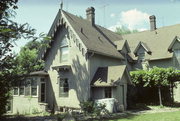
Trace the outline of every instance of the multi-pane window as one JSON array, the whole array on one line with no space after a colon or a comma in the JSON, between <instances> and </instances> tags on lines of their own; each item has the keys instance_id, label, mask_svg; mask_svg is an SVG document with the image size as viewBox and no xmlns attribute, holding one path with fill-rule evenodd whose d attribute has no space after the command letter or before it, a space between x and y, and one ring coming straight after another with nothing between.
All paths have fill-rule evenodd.
<instances>
[{"instance_id":1,"label":"multi-pane window","mask_svg":"<svg viewBox=\"0 0 180 121\"><path fill-rule=\"evenodd\" d=\"M61 41L60 50L60 62L67 62L68 60L69 51L68 44L66 39L64 39Z\"/></svg>"},{"instance_id":2,"label":"multi-pane window","mask_svg":"<svg viewBox=\"0 0 180 121\"><path fill-rule=\"evenodd\" d=\"M59 96L62 97L68 97L69 88L68 79L66 78L62 78L60 79L59 88Z\"/></svg>"},{"instance_id":3,"label":"multi-pane window","mask_svg":"<svg viewBox=\"0 0 180 121\"><path fill-rule=\"evenodd\" d=\"M25 84L24 81L22 81L20 82L19 93L20 95L24 95L24 90L25 92L24 88Z\"/></svg>"},{"instance_id":4,"label":"multi-pane window","mask_svg":"<svg viewBox=\"0 0 180 121\"><path fill-rule=\"evenodd\" d=\"M145 53L139 53L138 56L138 60L139 62L143 62L145 58Z\"/></svg>"},{"instance_id":5,"label":"multi-pane window","mask_svg":"<svg viewBox=\"0 0 180 121\"><path fill-rule=\"evenodd\" d=\"M35 80L32 78L28 78L24 81L22 81L16 86L18 87L14 87L14 95L18 95L33 96L37 96L37 80Z\"/></svg>"},{"instance_id":6,"label":"multi-pane window","mask_svg":"<svg viewBox=\"0 0 180 121\"><path fill-rule=\"evenodd\" d=\"M31 83L31 79L29 77L25 82L25 96L29 96L30 95Z\"/></svg>"},{"instance_id":7,"label":"multi-pane window","mask_svg":"<svg viewBox=\"0 0 180 121\"><path fill-rule=\"evenodd\" d=\"M37 94L37 81L35 80L31 80L31 94L32 96L36 96Z\"/></svg>"},{"instance_id":8,"label":"multi-pane window","mask_svg":"<svg viewBox=\"0 0 180 121\"><path fill-rule=\"evenodd\" d=\"M178 58L180 58L180 49L176 49L175 51L174 49L175 56Z\"/></svg>"},{"instance_id":9,"label":"multi-pane window","mask_svg":"<svg viewBox=\"0 0 180 121\"><path fill-rule=\"evenodd\" d=\"M112 96L112 92L111 87L105 87L104 90L105 94L105 98L111 98Z\"/></svg>"},{"instance_id":10,"label":"multi-pane window","mask_svg":"<svg viewBox=\"0 0 180 121\"><path fill-rule=\"evenodd\" d=\"M18 95L18 87L14 87L13 95L14 93L14 95Z\"/></svg>"}]
</instances>

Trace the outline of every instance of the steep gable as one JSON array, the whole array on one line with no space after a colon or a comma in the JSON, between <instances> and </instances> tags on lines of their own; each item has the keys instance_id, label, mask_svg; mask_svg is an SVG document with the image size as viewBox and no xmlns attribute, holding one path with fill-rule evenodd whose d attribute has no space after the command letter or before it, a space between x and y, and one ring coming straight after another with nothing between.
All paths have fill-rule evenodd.
<instances>
[{"instance_id":1,"label":"steep gable","mask_svg":"<svg viewBox=\"0 0 180 121\"><path fill-rule=\"evenodd\" d=\"M62 10L59 10L59 11L56 17L48 34L50 36L54 37L55 34L59 26L60 26L63 24L65 25L69 32L71 37L73 38L74 42L79 43L81 43L84 48L85 53L91 52L115 58L123 59L123 56L117 51L115 46L112 41L112 40L117 39L121 39L121 36L109 31L104 28L97 25L92 26L92 24L88 21L84 19L78 17L74 15L69 13ZM43 58L47 51L47 48L43 48L40 53L39 56L39 58Z\"/></svg>"},{"instance_id":2,"label":"steep gable","mask_svg":"<svg viewBox=\"0 0 180 121\"><path fill-rule=\"evenodd\" d=\"M173 40L168 49L168 51L172 52L174 48L175 49L180 49L179 46L180 48L180 39L177 35Z\"/></svg>"},{"instance_id":3,"label":"steep gable","mask_svg":"<svg viewBox=\"0 0 180 121\"><path fill-rule=\"evenodd\" d=\"M137 54L140 48L142 48L149 54L151 54L151 50L150 49L147 45L146 43L140 41L137 47L135 48L134 53L137 57Z\"/></svg>"}]
</instances>

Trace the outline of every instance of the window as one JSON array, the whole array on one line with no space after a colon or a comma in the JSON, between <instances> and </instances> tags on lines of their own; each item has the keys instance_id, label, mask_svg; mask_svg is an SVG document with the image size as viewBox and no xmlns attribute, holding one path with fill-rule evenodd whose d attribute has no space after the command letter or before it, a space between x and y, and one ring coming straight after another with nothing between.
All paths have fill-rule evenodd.
<instances>
[{"instance_id":1,"label":"window","mask_svg":"<svg viewBox=\"0 0 180 121\"><path fill-rule=\"evenodd\" d=\"M14 95L18 95L18 87L14 87L14 92L13 93Z\"/></svg>"},{"instance_id":2,"label":"window","mask_svg":"<svg viewBox=\"0 0 180 121\"><path fill-rule=\"evenodd\" d=\"M178 58L180 58L180 49L176 49L175 51L174 49L175 56Z\"/></svg>"},{"instance_id":3,"label":"window","mask_svg":"<svg viewBox=\"0 0 180 121\"><path fill-rule=\"evenodd\" d=\"M28 96L32 95L33 96L37 96L37 80L36 80L32 78L28 78L24 81L20 81L20 83L18 83L17 87L14 87L14 95L23 95Z\"/></svg>"},{"instance_id":4,"label":"window","mask_svg":"<svg viewBox=\"0 0 180 121\"><path fill-rule=\"evenodd\" d=\"M66 39L63 39L61 43L60 50L60 62L67 62L68 61L68 57L69 51L68 44Z\"/></svg>"},{"instance_id":5,"label":"window","mask_svg":"<svg viewBox=\"0 0 180 121\"><path fill-rule=\"evenodd\" d=\"M145 58L145 53L139 53L138 56L138 60L139 62L143 62Z\"/></svg>"},{"instance_id":6,"label":"window","mask_svg":"<svg viewBox=\"0 0 180 121\"><path fill-rule=\"evenodd\" d=\"M105 90L105 98L111 98L112 96L112 92L111 87L105 87L104 92Z\"/></svg>"},{"instance_id":7,"label":"window","mask_svg":"<svg viewBox=\"0 0 180 121\"><path fill-rule=\"evenodd\" d=\"M24 85L24 81L22 81L20 82L19 93L20 95L24 95L24 90L25 92L24 88L25 84Z\"/></svg>"},{"instance_id":8,"label":"window","mask_svg":"<svg viewBox=\"0 0 180 121\"><path fill-rule=\"evenodd\" d=\"M36 96L37 94L37 80L35 80L32 78L28 78L25 82L25 96L31 96L29 95L33 96Z\"/></svg>"},{"instance_id":9,"label":"window","mask_svg":"<svg viewBox=\"0 0 180 121\"><path fill-rule=\"evenodd\" d=\"M37 94L37 80L31 80L31 94L32 96L36 96Z\"/></svg>"},{"instance_id":10,"label":"window","mask_svg":"<svg viewBox=\"0 0 180 121\"><path fill-rule=\"evenodd\" d=\"M66 78L62 78L60 79L59 88L59 96L62 97L68 97L69 88L68 79Z\"/></svg>"}]
</instances>

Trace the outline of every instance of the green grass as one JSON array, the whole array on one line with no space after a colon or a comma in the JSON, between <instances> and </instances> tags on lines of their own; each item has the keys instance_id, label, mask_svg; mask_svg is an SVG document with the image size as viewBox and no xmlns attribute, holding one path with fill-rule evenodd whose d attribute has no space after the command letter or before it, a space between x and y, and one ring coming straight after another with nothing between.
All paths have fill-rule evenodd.
<instances>
[{"instance_id":1,"label":"green grass","mask_svg":"<svg viewBox=\"0 0 180 121\"><path fill-rule=\"evenodd\" d=\"M180 111L176 111L178 112L172 112L156 113L148 114L134 115L130 114L126 116L116 119L112 120L108 120L111 121L180 121Z\"/></svg>"}]
</instances>

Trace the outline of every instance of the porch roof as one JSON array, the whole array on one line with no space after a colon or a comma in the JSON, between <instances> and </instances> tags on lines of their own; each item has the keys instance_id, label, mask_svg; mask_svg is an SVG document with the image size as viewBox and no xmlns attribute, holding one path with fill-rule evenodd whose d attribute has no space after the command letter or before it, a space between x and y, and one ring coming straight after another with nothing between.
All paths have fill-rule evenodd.
<instances>
[{"instance_id":1,"label":"porch roof","mask_svg":"<svg viewBox=\"0 0 180 121\"><path fill-rule=\"evenodd\" d=\"M120 65L122 66L116 66L100 67L98 68L92 80L91 85L93 87L105 87L112 86L110 87L117 86L120 82L121 84L121 80L126 69L126 66L124 65Z\"/></svg>"},{"instance_id":2,"label":"porch roof","mask_svg":"<svg viewBox=\"0 0 180 121\"><path fill-rule=\"evenodd\" d=\"M36 72L32 72L28 75L33 76L48 76L49 74L45 71L34 71Z\"/></svg>"}]
</instances>

